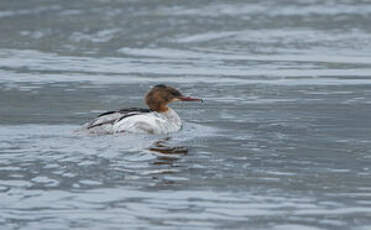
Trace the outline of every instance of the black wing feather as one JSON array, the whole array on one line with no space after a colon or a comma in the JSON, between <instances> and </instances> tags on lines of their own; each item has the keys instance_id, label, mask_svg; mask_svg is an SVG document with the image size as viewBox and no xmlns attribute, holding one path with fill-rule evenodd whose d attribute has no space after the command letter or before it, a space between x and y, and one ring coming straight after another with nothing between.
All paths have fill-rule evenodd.
<instances>
[{"instance_id":1,"label":"black wing feather","mask_svg":"<svg viewBox=\"0 0 371 230\"><path fill-rule=\"evenodd\" d=\"M151 110L149 109L140 108L134 107L130 107L132 108L126 108L118 110L113 111L109 111L101 114L96 117L101 117L107 115L115 113L119 113L124 114L132 112L137 112L144 113L151 112Z\"/></svg>"},{"instance_id":2,"label":"black wing feather","mask_svg":"<svg viewBox=\"0 0 371 230\"><path fill-rule=\"evenodd\" d=\"M133 108L126 108L114 111L109 111L101 114L97 116L98 117L88 124L87 129L90 129L95 127L104 125L109 124L114 124L114 123L131 116L137 115L145 113L152 112L152 110L148 109L132 107ZM99 122L99 120L103 117L107 115L114 115L112 114L117 114L117 116L113 117L111 118L113 119L106 120Z\"/></svg>"}]
</instances>

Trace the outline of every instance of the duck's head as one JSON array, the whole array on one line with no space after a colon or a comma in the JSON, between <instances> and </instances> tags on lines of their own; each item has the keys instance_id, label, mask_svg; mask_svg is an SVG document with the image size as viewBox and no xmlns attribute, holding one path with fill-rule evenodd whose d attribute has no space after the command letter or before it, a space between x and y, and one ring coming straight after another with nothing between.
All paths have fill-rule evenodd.
<instances>
[{"instance_id":1,"label":"duck's head","mask_svg":"<svg viewBox=\"0 0 371 230\"><path fill-rule=\"evenodd\" d=\"M201 101L202 103L202 99L183 96L178 90L172 87L161 84L155 86L147 93L145 97L145 101L149 108L154 111L159 112L166 112L168 109L167 105L172 102L179 101Z\"/></svg>"}]
</instances>

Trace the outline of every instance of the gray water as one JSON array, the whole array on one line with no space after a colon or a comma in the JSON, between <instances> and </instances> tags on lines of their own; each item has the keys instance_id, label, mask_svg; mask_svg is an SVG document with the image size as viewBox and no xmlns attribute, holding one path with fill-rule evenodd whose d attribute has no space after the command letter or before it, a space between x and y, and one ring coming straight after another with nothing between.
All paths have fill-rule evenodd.
<instances>
[{"instance_id":1,"label":"gray water","mask_svg":"<svg viewBox=\"0 0 371 230\"><path fill-rule=\"evenodd\" d=\"M1 0L0 8L0 229L239 229L305 230L342 229L371 230L371 2L359 0L237 1L101 0L31 0L23 1ZM143 106L143 96L150 87L161 82L178 88L186 95L202 97L206 103L175 103L171 106L184 119L183 131L166 136L125 135L105 136L87 136L75 132L81 124L108 110L134 106ZM166 154L150 150L153 143L169 136L168 145L187 149L188 153Z\"/></svg>"}]
</instances>

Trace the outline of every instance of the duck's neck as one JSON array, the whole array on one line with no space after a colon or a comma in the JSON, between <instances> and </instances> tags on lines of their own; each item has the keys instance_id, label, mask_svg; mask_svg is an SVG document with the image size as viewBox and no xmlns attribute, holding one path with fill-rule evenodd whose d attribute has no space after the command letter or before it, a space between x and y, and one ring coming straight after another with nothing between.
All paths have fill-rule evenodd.
<instances>
[{"instance_id":1,"label":"duck's neck","mask_svg":"<svg viewBox=\"0 0 371 230\"><path fill-rule=\"evenodd\" d=\"M169 109L165 112L160 113L171 123L177 126L181 127L182 123L180 118L178 114L172 109L169 107L167 108Z\"/></svg>"},{"instance_id":2,"label":"duck's neck","mask_svg":"<svg viewBox=\"0 0 371 230\"><path fill-rule=\"evenodd\" d=\"M153 111L160 113L164 113L168 111L169 109L169 107L165 104L149 104L148 107Z\"/></svg>"}]
</instances>

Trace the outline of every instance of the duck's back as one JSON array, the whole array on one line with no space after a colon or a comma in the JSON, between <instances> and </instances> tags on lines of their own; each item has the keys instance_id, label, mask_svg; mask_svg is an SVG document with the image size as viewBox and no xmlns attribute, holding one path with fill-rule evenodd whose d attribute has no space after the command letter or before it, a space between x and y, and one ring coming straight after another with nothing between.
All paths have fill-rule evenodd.
<instances>
[{"instance_id":1,"label":"duck's back","mask_svg":"<svg viewBox=\"0 0 371 230\"><path fill-rule=\"evenodd\" d=\"M133 116L136 116L151 113L152 111L148 109L138 108L124 108L126 109L122 109L114 111L110 111L103 113L99 115L93 120L83 125L83 129L87 131L92 134L112 134L116 132L113 127L116 123Z\"/></svg>"}]
</instances>

